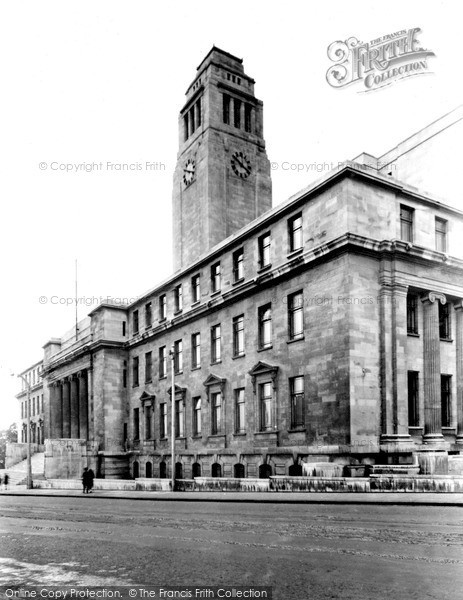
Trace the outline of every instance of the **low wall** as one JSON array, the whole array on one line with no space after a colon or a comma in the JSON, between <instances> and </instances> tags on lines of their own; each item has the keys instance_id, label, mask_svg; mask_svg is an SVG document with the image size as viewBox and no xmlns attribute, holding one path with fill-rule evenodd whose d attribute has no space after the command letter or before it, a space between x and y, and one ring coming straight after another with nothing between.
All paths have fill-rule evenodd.
<instances>
[{"instance_id":1,"label":"low wall","mask_svg":"<svg viewBox=\"0 0 463 600\"><path fill-rule=\"evenodd\" d=\"M341 477L333 477L329 478L321 477L298 477L276 476L271 476L269 482L269 491L273 491L280 492L284 491L297 492L370 492L370 483L369 478Z\"/></svg>"},{"instance_id":2,"label":"low wall","mask_svg":"<svg viewBox=\"0 0 463 600\"><path fill-rule=\"evenodd\" d=\"M83 488L81 479L47 479L43 480L33 481L34 488L47 489L82 490ZM94 479L93 490L111 490L132 491L136 491L136 482L133 480L105 479Z\"/></svg>"},{"instance_id":3,"label":"low wall","mask_svg":"<svg viewBox=\"0 0 463 600\"><path fill-rule=\"evenodd\" d=\"M194 479L194 491L231 491L258 492L269 491L269 479L247 478L226 478L198 477Z\"/></svg>"}]
</instances>

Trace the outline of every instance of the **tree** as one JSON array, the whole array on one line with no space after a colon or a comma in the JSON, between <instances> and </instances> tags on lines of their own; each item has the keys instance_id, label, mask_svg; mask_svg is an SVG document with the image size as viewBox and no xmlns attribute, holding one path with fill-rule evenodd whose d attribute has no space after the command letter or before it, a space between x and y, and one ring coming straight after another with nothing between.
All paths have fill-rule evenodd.
<instances>
[{"instance_id":1,"label":"tree","mask_svg":"<svg viewBox=\"0 0 463 600\"><path fill-rule=\"evenodd\" d=\"M6 429L0 431L0 468L4 469L5 465L6 447L7 443L14 443L18 441L18 437L17 426L15 422Z\"/></svg>"}]
</instances>

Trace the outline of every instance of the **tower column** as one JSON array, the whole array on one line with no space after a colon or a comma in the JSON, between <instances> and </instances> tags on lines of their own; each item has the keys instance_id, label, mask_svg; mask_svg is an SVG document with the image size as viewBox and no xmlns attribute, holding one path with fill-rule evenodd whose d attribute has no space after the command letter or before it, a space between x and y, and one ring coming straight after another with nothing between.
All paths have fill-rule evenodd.
<instances>
[{"instance_id":1,"label":"tower column","mask_svg":"<svg viewBox=\"0 0 463 600\"><path fill-rule=\"evenodd\" d=\"M63 423L62 432L63 438L71 438L70 403L70 383L68 378L65 378L62 382L62 419Z\"/></svg>"},{"instance_id":2,"label":"tower column","mask_svg":"<svg viewBox=\"0 0 463 600\"><path fill-rule=\"evenodd\" d=\"M438 303L446 304L446 297L442 294L431 292L422 298L424 318L423 336L424 352L424 417L425 415L423 442L428 443L439 442L444 441L442 433L440 365L440 344Z\"/></svg>"},{"instance_id":3,"label":"tower column","mask_svg":"<svg viewBox=\"0 0 463 600\"><path fill-rule=\"evenodd\" d=\"M458 444L463 444L463 300L461 300L454 305L456 319L456 394L457 416L457 438L456 440Z\"/></svg>"},{"instance_id":4,"label":"tower column","mask_svg":"<svg viewBox=\"0 0 463 600\"><path fill-rule=\"evenodd\" d=\"M54 439L62 437L62 413L61 382L55 381L49 385L50 403L50 408L49 412L50 416L50 438Z\"/></svg>"},{"instance_id":5,"label":"tower column","mask_svg":"<svg viewBox=\"0 0 463 600\"><path fill-rule=\"evenodd\" d=\"M86 440L88 439L88 406L87 373L85 370L80 372L78 376L79 378L79 437Z\"/></svg>"},{"instance_id":6,"label":"tower column","mask_svg":"<svg viewBox=\"0 0 463 600\"><path fill-rule=\"evenodd\" d=\"M79 437L79 408L78 385L78 380L76 375L70 376L70 418L71 438L75 439Z\"/></svg>"}]
</instances>

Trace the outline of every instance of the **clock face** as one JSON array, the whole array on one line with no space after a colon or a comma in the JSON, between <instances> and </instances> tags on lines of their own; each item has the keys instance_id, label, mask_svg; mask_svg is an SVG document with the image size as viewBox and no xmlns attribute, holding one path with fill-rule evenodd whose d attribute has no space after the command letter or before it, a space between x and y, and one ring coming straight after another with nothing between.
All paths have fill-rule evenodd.
<instances>
[{"instance_id":1,"label":"clock face","mask_svg":"<svg viewBox=\"0 0 463 600\"><path fill-rule=\"evenodd\" d=\"M187 187L192 182L194 178L195 168L195 164L194 160L190 159L189 158L184 167L183 181Z\"/></svg>"},{"instance_id":2,"label":"clock face","mask_svg":"<svg viewBox=\"0 0 463 600\"><path fill-rule=\"evenodd\" d=\"M245 154L240 151L238 151L233 154L231 161L231 165L233 170L235 174L243 178L247 178L251 172L251 164L249 160Z\"/></svg>"}]
</instances>

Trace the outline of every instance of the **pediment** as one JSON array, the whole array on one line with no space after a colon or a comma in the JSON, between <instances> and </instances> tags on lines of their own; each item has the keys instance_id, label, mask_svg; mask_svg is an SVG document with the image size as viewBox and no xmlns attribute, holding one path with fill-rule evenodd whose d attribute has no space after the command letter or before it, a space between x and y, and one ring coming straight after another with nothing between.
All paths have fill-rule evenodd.
<instances>
[{"instance_id":1,"label":"pediment","mask_svg":"<svg viewBox=\"0 0 463 600\"><path fill-rule=\"evenodd\" d=\"M272 373L276 373L280 367L260 361L255 364L249 372L250 376L255 377L261 374Z\"/></svg>"},{"instance_id":2,"label":"pediment","mask_svg":"<svg viewBox=\"0 0 463 600\"><path fill-rule=\"evenodd\" d=\"M181 387L176 384L175 385L175 396L180 395L183 397L185 396L186 392L186 388ZM172 391L172 387L173 386L169 387L167 391L169 396L171 396Z\"/></svg>"},{"instance_id":3,"label":"pediment","mask_svg":"<svg viewBox=\"0 0 463 600\"><path fill-rule=\"evenodd\" d=\"M225 383L225 379L221 378L218 377L212 374L210 374L207 379L203 382L203 385L207 387L209 386L216 385L222 385Z\"/></svg>"}]
</instances>

